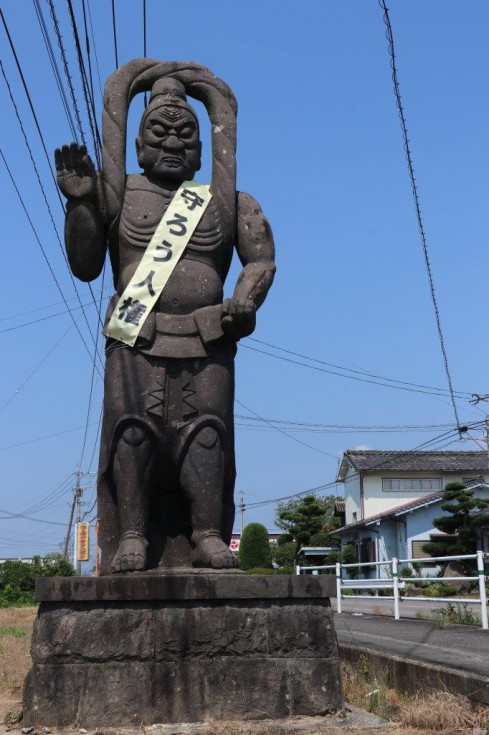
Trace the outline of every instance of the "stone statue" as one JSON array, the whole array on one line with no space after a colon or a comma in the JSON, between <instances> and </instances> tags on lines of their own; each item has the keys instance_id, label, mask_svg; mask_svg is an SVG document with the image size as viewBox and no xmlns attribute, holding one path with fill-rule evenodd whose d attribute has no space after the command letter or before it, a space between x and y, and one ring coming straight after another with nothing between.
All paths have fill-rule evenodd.
<instances>
[{"instance_id":1,"label":"stone statue","mask_svg":"<svg viewBox=\"0 0 489 735\"><path fill-rule=\"evenodd\" d=\"M256 311L263 302L274 277L274 246L271 230L256 201L248 194L236 191L235 137L237 104L231 89L204 67L188 62L159 62L143 58L124 65L109 77L104 94L102 172L96 172L85 146L67 145L55 151L58 185L68 201L65 230L66 252L73 275L86 282L100 276L108 250L116 290L107 311L105 389L98 484L99 542L102 552L101 573L123 573L169 566L227 569L239 565L229 546L234 519L233 493L235 477L233 421L235 342L254 331ZM123 299L158 227L185 182L191 182L202 164L198 117L187 100L187 95L203 102L210 118L212 142L212 197L155 303L146 315L133 347L110 334L109 319L121 325L137 323L146 307L131 297ZM125 159L128 106L137 93L152 90L140 124L136 145L140 174L126 175ZM235 247L243 267L231 298L223 301L223 286ZM156 247L160 254L154 261L172 260L171 242L163 239ZM189 211L200 206L200 197L192 189L182 190ZM159 261L138 286L153 294L153 281ZM171 234L180 235L185 229L183 214L174 216Z\"/></svg>"}]
</instances>

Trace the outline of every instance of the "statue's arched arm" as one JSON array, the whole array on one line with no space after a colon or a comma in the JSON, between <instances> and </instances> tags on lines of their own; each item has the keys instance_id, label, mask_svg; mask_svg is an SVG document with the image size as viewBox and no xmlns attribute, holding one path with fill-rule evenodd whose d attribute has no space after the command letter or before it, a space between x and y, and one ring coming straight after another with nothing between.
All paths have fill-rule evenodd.
<instances>
[{"instance_id":1,"label":"statue's arched arm","mask_svg":"<svg viewBox=\"0 0 489 735\"><path fill-rule=\"evenodd\" d=\"M256 311L263 303L272 284L275 272L275 249L271 228L258 203L248 194L239 191L237 203L237 222L236 247L243 269L238 278L232 299L225 303L225 316L222 328L237 339L246 336L254 330Z\"/></svg>"}]
</instances>

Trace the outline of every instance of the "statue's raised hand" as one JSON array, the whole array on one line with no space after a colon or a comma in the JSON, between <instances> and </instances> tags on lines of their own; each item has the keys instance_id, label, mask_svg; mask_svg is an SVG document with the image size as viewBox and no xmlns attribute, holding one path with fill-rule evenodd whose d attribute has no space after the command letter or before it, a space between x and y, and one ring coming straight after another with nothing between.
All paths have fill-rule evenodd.
<instances>
[{"instance_id":1,"label":"statue's raised hand","mask_svg":"<svg viewBox=\"0 0 489 735\"><path fill-rule=\"evenodd\" d=\"M66 145L61 148L55 150L55 162L57 173L57 183L62 193L66 196L68 200L90 200L95 196L96 190L96 174L93 162L87 152L86 146L73 143L70 146Z\"/></svg>"}]
</instances>

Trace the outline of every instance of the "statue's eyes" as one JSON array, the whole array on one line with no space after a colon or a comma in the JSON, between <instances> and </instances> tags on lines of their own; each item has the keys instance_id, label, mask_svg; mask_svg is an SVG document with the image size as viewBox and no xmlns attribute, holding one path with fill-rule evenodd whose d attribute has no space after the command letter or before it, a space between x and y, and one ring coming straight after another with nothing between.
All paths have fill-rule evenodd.
<instances>
[{"instance_id":1,"label":"statue's eyes","mask_svg":"<svg viewBox=\"0 0 489 735\"><path fill-rule=\"evenodd\" d=\"M183 139L188 139L192 137L194 133L194 128L190 126L187 126L180 130L180 137L185 138Z\"/></svg>"},{"instance_id":2,"label":"statue's eyes","mask_svg":"<svg viewBox=\"0 0 489 735\"><path fill-rule=\"evenodd\" d=\"M152 133L158 137L164 137L168 134L166 129L162 126L158 124L152 126L151 131Z\"/></svg>"}]
</instances>

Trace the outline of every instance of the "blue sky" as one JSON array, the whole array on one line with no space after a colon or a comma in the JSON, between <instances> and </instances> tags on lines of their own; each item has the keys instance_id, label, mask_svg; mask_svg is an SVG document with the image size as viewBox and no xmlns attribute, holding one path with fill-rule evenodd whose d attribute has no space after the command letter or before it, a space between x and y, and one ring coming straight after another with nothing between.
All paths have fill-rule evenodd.
<instances>
[{"instance_id":1,"label":"blue sky","mask_svg":"<svg viewBox=\"0 0 489 735\"><path fill-rule=\"evenodd\" d=\"M259 1L166 3L147 0L147 56L163 60L192 60L207 66L231 86L238 99L238 187L257 198L275 231L278 273L253 337L274 347L244 339L237 356L237 491L245 492L245 522L260 521L272 529L275 505L251 506L334 481L341 452L357 446L409 449L449 431L433 448L475 449L474 441L456 441L453 410L448 397L374 385L371 374L446 390L447 386L395 105L382 12L376 0ZM455 389L465 394L457 402L461 423L484 421L484 405L470 406L467 394L488 392L486 336L489 210L489 102L487 90L489 7L486 1L391 0L389 6L395 41L400 84L450 369ZM0 557L58 551L68 517L75 470L96 472L96 439L102 394L100 378L94 384L85 445L82 455L93 364L67 313L25 326L18 325L66 311L5 167L0 160L3 237L2 377L0 387L0 454L1 468ZM72 139L32 3L27 0L5 0L2 7L49 152ZM2 77L2 149L48 259L76 319L81 313L5 84ZM61 239L63 215L32 117L3 28L1 57ZM110 0L87 0L95 32L91 44L97 114L100 125L101 97L94 52L102 84L115 67ZM119 65L143 55L142 1L115 0ZM86 131L88 127L66 2L54 1ZM278 431L257 418L334 426L435 426L408 432L324 429L280 423ZM47 2L40 1L61 72L62 68ZM84 513L93 503L94 475L85 476ZM143 107L141 98L133 103L131 139ZM73 0L78 26L83 39L82 0ZM128 143L128 171L136 171L132 140ZM82 304L92 300L87 285L78 284ZM230 296L239 268L234 266L225 288ZM86 311L93 333L98 326L94 306ZM88 345L93 346L84 320L77 321ZM209 146L200 179L209 179ZM310 366L299 365L262 354L257 349ZM204 145L208 140L207 124L202 114ZM480 427L471 436L481 439Z\"/></svg>"}]
</instances>

